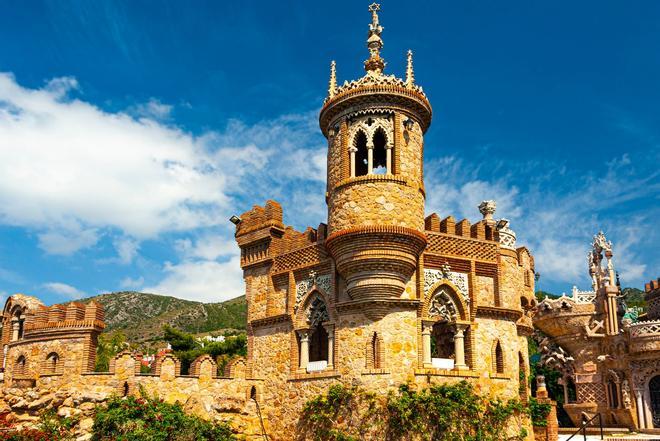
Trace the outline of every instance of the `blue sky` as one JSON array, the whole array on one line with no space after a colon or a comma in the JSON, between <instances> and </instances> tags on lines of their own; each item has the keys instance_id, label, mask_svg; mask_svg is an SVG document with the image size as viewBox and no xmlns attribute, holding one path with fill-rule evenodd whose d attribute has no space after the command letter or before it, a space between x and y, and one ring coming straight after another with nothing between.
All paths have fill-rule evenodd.
<instances>
[{"instance_id":1,"label":"blue sky","mask_svg":"<svg viewBox=\"0 0 660 441\"><path fill-rule=\"evenodd\" d=\"M125 1L61 1L0 1L0 245L0 296L23 291L52 303L115 290L134 289L205 301L219 301L242 294L242 281L229 217L273 197L283 203L286 221L299 229L324 221L325 145L316 120L326 91L330 61L335 58L340 82L361 77L369 15L366 2L159 2ZM498 203L497 217L508 217L521 245L527 245L535 255L541 289L562 293L575 284L588 289L585 258L592 236L601 228L614 243L615 263L625 286L638 286L660 275L659 237L660 199L660 55L659 1L535 1L395 2L384 0L381 11L386 72L403 75L406 49L414 50L416 78L434 105L434 121L426 136L427 212L478 220L478 201L494 198Z\"/></svg>"}]
</instances>

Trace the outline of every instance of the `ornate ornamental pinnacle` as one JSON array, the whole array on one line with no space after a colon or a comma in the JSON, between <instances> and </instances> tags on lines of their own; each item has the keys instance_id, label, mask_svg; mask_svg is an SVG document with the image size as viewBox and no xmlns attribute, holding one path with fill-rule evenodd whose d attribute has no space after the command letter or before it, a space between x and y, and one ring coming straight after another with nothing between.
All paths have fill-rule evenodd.
<instances>
[{"instance_id":1,"label":"ornate ornamental pinnacle","mask_svg":"<svg viewBox=\"0 0 660 441\"><path fill-rule=\"evenodd\" d=\"M369 32L367 41L367 45L370 55L369 59L364 62L365 69L370 75L379 76L382 72L385 66L385 62L380 56L380 50L383 46L381 35L383 28L379 23L379 18L377 13L380 9L380 4L374 3L369 6L369 10L372 15L372 22L369 26Z\"/></svg>"},{"instance_id":2,"label":"ornate ornamental pinnacle","mask_svg":"<svg viewBox=\"0 0 660 441\"><path fill-rule=\"evenodd\" d=\"M407 55L407 63L406 76L405 83L406 87L410 88L413 86L415 78L414 79L413 58L413 54L412 50L408 50Z\"/></svg>"},{"instance_id":3,"label":"ornate ornamental pinnacle","mask_svg":"<svg viewBox=\"0 0 660 441\"><path fill-rule=\"evenodd\" d=\"M496 202L493 200L485 200L487 201L482 201L478 208L483 217L484 220L492 220L494 214L496 210Z\"/></svg>"},{"instance_id":4,"label":"ornate ornamental pinnacle","mask_svg":"<svg viewBox=\"0 0 660 441\"><path fill-rule=\"evenodd\" d=\"M330 76L328 92L328 95L331 99L336 93L337 86L336 75L336 64L334 60L331 63Z\"/></svg>"}]
</instances>

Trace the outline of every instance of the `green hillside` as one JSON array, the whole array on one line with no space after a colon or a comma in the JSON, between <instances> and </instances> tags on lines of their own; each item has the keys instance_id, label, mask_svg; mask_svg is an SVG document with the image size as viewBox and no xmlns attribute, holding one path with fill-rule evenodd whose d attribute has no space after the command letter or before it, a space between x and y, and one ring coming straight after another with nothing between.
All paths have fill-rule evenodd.
<instances>
[{"instance_id":1,"label":"green hillside","mask_svg":"<svg viewBox=\"0 0 660 441\"><path fill-rule=\"evenodd\" d=\"M105 310L106 332L119 331L126 335L128 342L140 342L157 339L163 335L163 325L168 325L192 333L203 333L221 330L244 330L246 326L246 319L247 307L244 296L218 303L205 303L179 299L174 297L129 291L104 294L79 300L84 303L94 300L102 304Z\"/></svg>"}]
</instances>

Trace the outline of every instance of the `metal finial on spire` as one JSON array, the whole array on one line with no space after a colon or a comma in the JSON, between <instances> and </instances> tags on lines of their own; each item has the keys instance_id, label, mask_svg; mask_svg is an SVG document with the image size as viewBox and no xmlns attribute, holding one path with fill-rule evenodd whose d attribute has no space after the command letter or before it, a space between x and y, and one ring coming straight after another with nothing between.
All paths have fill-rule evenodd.
<instances>
[{"instance_id":1,"label":"metal finial on spire","mask_svg":"<svg viewBox=\"0 0 660 441\"><path fill-rule=\"evenodd\" d=\"M407 62L406 77L405 81L406 87L412 87L415 81L413 65L413 54L412 50L408 50L407 55Z\"/></svg>"},{"instance_id":2,"label":"metal finial on spire","mask_svg":"<svg viewBox=\"0 0 660 441\"><path fill-rule=\"evenodd\" d=\"M385 66L385 62L380 56L380 50L383 46L381 35L383 28L379 23L378 11L380 10L380 4L374 3L369 6L369 10L372 15L372 21L369 26L369 32L367 41L367 45L370 55L369 59L365 61L365 68L369 74L376 75L376 76L380 75Z\"/></svg>"},{"instance_id":3,"label":"metal finial on spire","mask_svg":"<svg viewBox=\"0 0 660 441\"><path fill-rule=\"evenodd\" d=\"M334 60L331 63L330 73L330 77L328 91L328 95L331 99L336 93L337 86L336 75L336 64Z\"/></svg>"}]
</instances>

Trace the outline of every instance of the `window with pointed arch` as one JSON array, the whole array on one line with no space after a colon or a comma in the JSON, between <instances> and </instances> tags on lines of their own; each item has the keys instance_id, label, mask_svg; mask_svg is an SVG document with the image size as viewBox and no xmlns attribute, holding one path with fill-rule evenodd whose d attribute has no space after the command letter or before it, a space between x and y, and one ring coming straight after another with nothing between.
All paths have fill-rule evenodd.
<instances>
[{"instance_id":1,"label":"window with pointed arch","mask_svg":"<svg viewBox=\"0 0 660 441\"><path fill-rule=\"evenodd\" d=\"M352 167L355 176L363 176L368 174L368 157L367 136L363 130L358 130L353 141L354 155L352 155L354 163Z\"/></svg>"},{"instance_id":2,"label":"window with pointed arch","mask_svg":"<svg viewBox=\"0 0 660 441\"><path fill-rule=\"evenodd\" d=\"M387 155L386 151L387 141L387 137L383 128L379 127L374 133L373 138L373 161L372 174L388 174L387 165Z\"/></svg>"},{"instance_id":3,"label":"window with pointed arch","mask_svg":"<svg viewBox=\"0 0 660 441\"><path fill-rule=\"evenodd\" d=\"M493 346L492 361L492 372L499 374L504 374L504 359L503 352L501 344L498 339Z\"/></svg>"},{"instance_id":4,"label":"window with pointed arch","mask_svg":"<svg viewBox=\"0 0 660 441\"><path fill-rule=\"evenodd\" d=\"M45 360L44 367L44 372L47 374L53 374L60 373L61 369L60 370L61 361L60 357L57 352L52 352L48 354Z\"/></svg>"},{"instance_id":5,"label":"window with pointed arch","mask_svg":"<svg viewBox=\"0 0 660 441\"><path fill-rule=\"evenodd\" d=\"M27 360L25 356L24 355L20 355L16 360L13 373L14 377L18 377L23 376L27 374Z\"/></svg>"}]
</instances>

